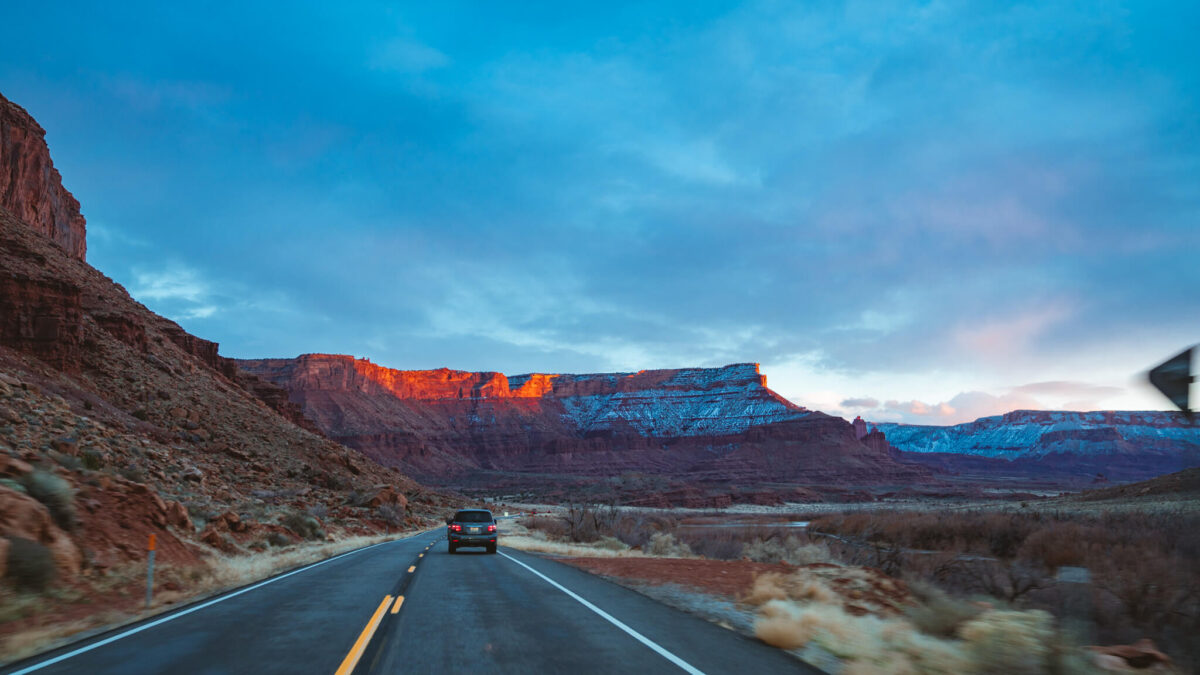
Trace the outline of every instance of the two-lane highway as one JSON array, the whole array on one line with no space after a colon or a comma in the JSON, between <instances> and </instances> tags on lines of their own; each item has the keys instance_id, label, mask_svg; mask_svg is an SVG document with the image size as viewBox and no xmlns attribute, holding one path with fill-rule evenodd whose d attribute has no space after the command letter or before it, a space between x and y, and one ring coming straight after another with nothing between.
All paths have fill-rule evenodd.
<instances>
[{"instance_id":1,"label":"two-lane highway","mask_svg":"<svg viewBox=\"0 0 1200 675\"><path fill-rule=\"evenodd\" d=\"M499 554L489 555L478 548L449 555L441 532L428 533L355 551L82 643L10 667L5 673L450 673L454 672L539 673L661 672L724 673L819 672L776 650L571 567L502 547Z\"/></svg>"}]
</instances>

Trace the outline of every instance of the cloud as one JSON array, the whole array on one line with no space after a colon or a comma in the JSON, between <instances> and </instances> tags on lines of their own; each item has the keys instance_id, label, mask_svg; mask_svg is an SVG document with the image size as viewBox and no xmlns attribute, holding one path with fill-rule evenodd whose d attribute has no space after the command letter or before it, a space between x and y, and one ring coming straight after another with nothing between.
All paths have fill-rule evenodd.
<instances>
[{"instance_id":1,"label":"cloud","mask_svg":"<svg viewBox=\"0 0 1200 675\"><path fill-rule=\"evenodd\" d=\"M872 398L849 398L841 401L841 407L848 408L877 408L880 404L879 400Z\"/></svg>"},{"instance_id":2,"label":"cloud","mask_svg":"<svg viewBox=\"0 0 1200 675\"><path fill-rule=\"evenodd\" d=\"M450 58L444 53L432 47L408 38L396 38L386 42L377 49L370 60L370 67L379 70L388 70L409 73L420 73L433 69L445 67L451 63Z\"/></svg>"},{"instance_id":3,"label":"cloud","mask_svg":"<svg viewBox=\"0 0 1200 675\"><path fill-rule=\"evenodd\" d=\"M1081 382L1069 381L1045 381L1021 385L1012 388L1012 392L1025 393L1035 395L1048 395L1062 397L1106 398L1123 394L1126 388L1107 385L1098 385Z\"/></svg>"},{"instance_id":4,"label":"cloud","mask_svg":"<svg viewBox=\"0 0 1200 675\"><path fill-rule=\"evenodd\" d=\"M963 391L946 401L931 403L918 400L887 400L875 416L882 419L921 424L950 425L968 422L984 417L1002 414L1016 410L1039 410L1048 408L1042 402L1025 393L1015 392L993 394L981 391Z\"/></svg>"},{"instance_id":5,"label":"cloud","mask_svg":"<svg viewBox=\"0 0 1200 675\"><path fill-rule=\"evenodd\" d=\"M916 400L905 401L889 400L883 406L885 410L900 413L910 417L923 418L948 418L955 415L957 411L947 403L929 404Z\"/></svg>"},{"instance_id":6,"label":"cloud","mask_svg":"<svg viewBox=\"0 0 1200 675\"><path fill-rule=\"evenodd\" d=\"M1030 347L1051 328L1069 318L1072 310L1063 302L1056 302L1042 307L1018 312L1002 318L987 320L981 324L960 326L952 338L956 343L981 359L994 360L1004 360L1020 354Z\"/></svg>"},{"instance_id":7,"label":"cloud","mask_svg":"<svg viewBox=\"0 0 1200 675\"><path fill-rule=\"evenodd\" d=\"M828 7L806 3L678 4L665 28L658 7L547 10L520 17L498 5L432 12L355 2L280 13L265 7L240 8L235 16L180 7L163 14L135 3L78 10L66 24L36 2L6 12L9 30L0 45L0 82L45 125L57 165L97 229L93 261L142 300L172 318L204 321L205 335L242 356L368 350L376 361L397 367L443 365L494 370L590 371L747 361L787 363L822 355L771 381L794 392L822 391L821 406L874 398L894 406L853 409L917 420L954 420L1011 407L1127 400L1109 389L1037 388L1039 381L1116 382L1200 335L1200 269L1179 253L1199 249L1200 134L1191 133L1200 97L1191 35L1198 9L1182 5L1166 13L1138 4L1110 10L1051 1L1014 8L1001 3ZM30 59L54 43L56 59Z\"/></svg>"},{"instance_id":8,"label":"cloud","mask_svg":"<svg viewBox=\"0 0 1200 675\"><path fill-rule=\"evenodd\" d=\"M183 301L190 303L199 303L211 296L211 290L209 284L201 279L195 270L183 266L174 266L157 270L134 270L135 282L132 293L139 298L149 300Z\"/></svg>"}]
</instances>

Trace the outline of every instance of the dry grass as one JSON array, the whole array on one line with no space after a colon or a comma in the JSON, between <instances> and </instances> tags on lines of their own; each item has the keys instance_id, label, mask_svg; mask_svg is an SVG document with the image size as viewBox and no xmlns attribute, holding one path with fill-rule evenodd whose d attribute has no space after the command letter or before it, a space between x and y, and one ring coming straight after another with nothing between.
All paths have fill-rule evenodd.
<instances>
[{"instance_id":1,"label":"dry grass","mask_svg":"<svg viewBox=\"0 0 1200 675\"><path fill-rule=\"evenodd\" d=\"M1091 511L1038 509L999 511L976 510L915 512L884 511L848 513L815 517L810 528L830 535L831 546L844 561L878 567L905 579L926 581L959 595L982 594L1028 609L1042 609L1077 623L1096 644L1127 644L1148 636L1184 670L1200 669L1200 576L1200 514L1194 509L1107 510L1090 503ZM1090 572L1090 585L1066 585L1055 580L1060 567L1084 567Z\"/></svg>"},{"instance_id":2,"label":"dry grass","mask_svg":"<svg viewBox=\"0 0 1200 675\"><path fill-rule=\"evenodd\" d=\"M408 532L396 535L357 536L326 543L302 544L280 549L272 549L250 556L232 556L217 554L210 560L206 576L198 581L200 587L208 591L218 591L261 580L283 571L326 559L351 550L409 536L416 532Z\"/></svg>"},{"instance_id":3,"label":"dry grass","mask_svg":"<svg viewBox=\"0 0 1200 675\"><path fill-rule=\"evenodd\" d=\"M604 537L588 543L564 541L554 538L547 531L546 523L552 523L556 521L529 522L533 519L526 519L522 522L512 522L505 525L500 540L502 545L525 551L572 557L643 557L645 554L639 550L634 550L622 542L612 537Z\"/></svg>"},{"instance_id":4,"label":"dry grass","mask_svg":"<svg viewBox=\"0 0 1200 675\"><path fill-rule=\"evenodd\" d=\"M766 643L785 649L798 650L814 647L837 656L844 665L843 673L927 673L933 675L951 675L1005 673L1092 673L1089 662L1080 650L1064 643L1049 614L1041 611L988 610L965 622L952 639L924 634L915 623L903 617L882 618L874 615L855 615L847 612L839 604L827 602L819 586L804 585L803 599L769 597L759 607L754 633Z\"/></svg>"},{"instance_id":5,"label":"dry grass","mask_svg":"<svg viewBox=\"0 0 1200 675\"><path fill-rule=\"evenodd\" d=\"M575 541L561 539L569 536L567 527L559 527L559 521L545 518L529 518L505 526L501 541L503 545L527 551L574 557L631 557L692 558L696 557L687 544L680 541L671 532L653 531L645 533L643 546L633 547L618 537L593 531L595 538L587 541ZM600 531L611 531L605 527Z\"/></svg>"},{"instance_id":6,"label":"dry grass","mask_svg":"<svg viewBox=\"0 0 1200 675\"><path fill-rule=\"evenodd\" d=\"M826 543L820 542L809 543L794 535L784 539L776 538L765 539L757 538L745 544L742 550L742 557L756 562L773 563L783 562L794 565L805 565L815 563L831 563L836 560Z\"/></svg>"}]
</instances>

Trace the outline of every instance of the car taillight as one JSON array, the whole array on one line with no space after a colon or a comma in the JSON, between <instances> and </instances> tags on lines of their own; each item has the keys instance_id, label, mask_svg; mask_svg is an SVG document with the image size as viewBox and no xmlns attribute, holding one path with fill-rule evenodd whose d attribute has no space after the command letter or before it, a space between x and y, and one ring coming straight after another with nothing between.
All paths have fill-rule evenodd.
<instances>
[{"instance_id":1,"label":"car taillight","mask_svg":"<svg viewBox=\"0 0 1200 675\"><path fill-rule=\"evenodd\" d=\"M449 529L453 532L461 532L462 528L461 525L456 524L452 524Z\"/></svg>"},{"instance_id":2,"label":"car taillight","mask_svg":"<svg viewBox=\"0 0 1200 675\"><path fill-rule=\"evenodd\" d=\"M491 533L496 532L497 528L497 526L493 524L488 526L487 531L487 532Z\"/></svg>"}]
</instances>

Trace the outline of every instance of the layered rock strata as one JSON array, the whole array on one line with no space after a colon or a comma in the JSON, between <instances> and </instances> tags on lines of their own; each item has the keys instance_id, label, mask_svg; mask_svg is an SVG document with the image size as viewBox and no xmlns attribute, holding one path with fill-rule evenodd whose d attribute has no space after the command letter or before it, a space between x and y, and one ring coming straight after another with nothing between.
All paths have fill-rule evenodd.
<instances>
[{"instance_id":1,"label":"layered rock strata","mask_svg":"<svg viewBox=\"0 0 1200 675\"><path fill-rule=\"evenodd\" d=\"M45 131L24 109L0 95L0 198L0 205L16 217L63 248L69 256L81 261L86 257L85 220L80 211L80 203L62 186L60 174L54 166L44 139Z\"/></svg>"},{"instance_id":2,"label":"layered rock strata","mask_svg":"<svg viewBox=\"0 0 1200 675\"><path fill-rule=\"evenodd\" d=\"M504 375L450 370L398 371L344 355L307 354L294 359L239 360L239 368L290 391L291 398L328 436L360 450L384 464L397 467L427 482L454 482L481 471L614 476L631 472L649 472L698 480L755 483L777 481L841 483L920 479L927 475L859 442L846 421L796 406L769 389L756 363L721 367L642 371L633 373Z\"/></svg>"}]
</instances>

